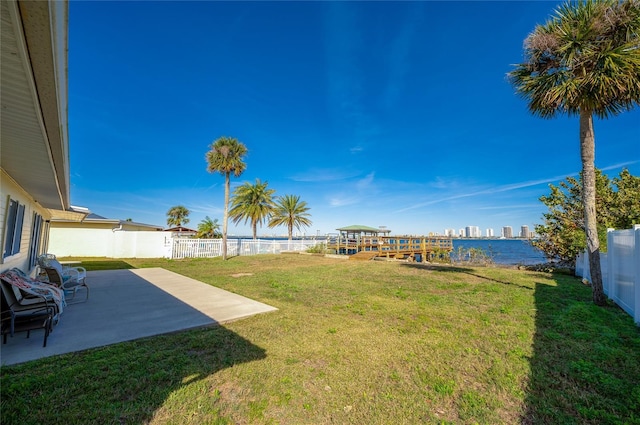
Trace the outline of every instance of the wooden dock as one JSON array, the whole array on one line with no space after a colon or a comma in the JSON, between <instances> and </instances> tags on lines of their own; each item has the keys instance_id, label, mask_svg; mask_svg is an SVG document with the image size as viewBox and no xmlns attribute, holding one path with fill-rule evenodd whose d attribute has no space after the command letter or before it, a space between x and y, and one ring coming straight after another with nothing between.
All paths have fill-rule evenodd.
<instances>
[{"instance_id":1,"label":"wooden dock","mask_svg":"<svg viewBox=\"0 0 640 425\"><path fill-rule=\"evenodd\" d=\"M405 259L409 261L431 261L435 256L446 255L448 259L449 253L453 251L453 246L452 239L447 237L405 236L390 236L386 235L382 236L377 235L375 236L365 236L354 238L342 238L338 237L327 241L327 249L333 249L338 254L349 255L350 259L359 260L370 260L377 257L381 257L397 259Z\"/></svg>"}]
</instances>

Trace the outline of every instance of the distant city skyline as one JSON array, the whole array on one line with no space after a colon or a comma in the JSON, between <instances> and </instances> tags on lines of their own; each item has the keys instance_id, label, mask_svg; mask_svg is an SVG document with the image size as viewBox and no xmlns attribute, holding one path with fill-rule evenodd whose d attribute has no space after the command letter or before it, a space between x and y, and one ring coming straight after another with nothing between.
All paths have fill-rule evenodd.
<instances>
[{"instance_id":1,"label":"distant city skyline","mask_svg":"<svg viewBox=\"0 0 640 425\"><path fill-rule=\"evenodd\" d=\"M457 230L453 228L445 228L441 235L444 236L454 237L477 238L483 237L492 238L496 237L495 232L493 228L486 228L483 234L478 226L466 226ZM503 226L500 230L500 237L508 238L512 238L516 237L521 238L530 238L534 237L534 232L530 230L528 225L521 225L519 235L514 236L512 226ZM434 236L438 232L431 232Z\"/></svg>"}]
</instances>

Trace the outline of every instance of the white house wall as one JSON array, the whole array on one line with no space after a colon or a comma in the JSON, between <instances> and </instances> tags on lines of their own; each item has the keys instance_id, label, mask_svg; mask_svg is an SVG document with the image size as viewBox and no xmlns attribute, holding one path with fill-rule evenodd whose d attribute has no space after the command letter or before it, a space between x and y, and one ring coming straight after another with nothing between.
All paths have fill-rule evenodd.
<instances>
[{"instance_id":1,"label":"white house wall","mask_svg":"<svg viewBox=\"0 0 640 425\"><path fill-rule=\"evenodd\" d=\"M16 267L28 273L32 271L28 266L29 262L29 247L33 222L33 216L35 212L42 216L43 220L48 220L50 217L48 210L44 208L37 203L18 185L2 170L0 174L0 239L2 244L0 250L4 249L6 218L7 196L25 206L20 249L18 253L3 259L0 253L0 272L15 267Z\"/></svg>"},{"instance_id":2,"label":"white house wall","mask_svg":"<svg viewBox=\"0 0 640 425\"><path fill-rule=\"evenodd\" d=\"M114 231L110 228L88 228L52 227L50 231L49 246L49 252L61 257L71 256L76 257L138 258L158 258L170 256L171 238L166 232L152 231Z\"/></svg>"},{"instance_id":3,"label":"white house wall","mask_svg":"<svg viewBox=\"0 0 640 425\"><path fill-rule=\"evenodd\" d=\"M108 229L56 228L51 225L48 252L60 257L69 256L108 257L112 257L113 245L112 230Z\"/></svg>"},{"instance_id":4,"label":"white house wall","mask_svg":"<svg viewBox=\"0 0 640 425\"><path fill-rule=\"evenodd\" d=\"M119 232L114 232L114 258L150 258L171 257L171 244L172 242L171 235L164 232L138 231L121 231Z\"/></svg>"}]
</instances>

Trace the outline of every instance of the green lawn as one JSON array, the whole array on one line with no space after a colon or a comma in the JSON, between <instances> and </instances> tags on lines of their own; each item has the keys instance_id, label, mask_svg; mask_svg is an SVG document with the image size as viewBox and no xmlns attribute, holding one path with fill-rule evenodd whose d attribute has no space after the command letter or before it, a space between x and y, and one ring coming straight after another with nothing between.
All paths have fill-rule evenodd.
<instances>
[{"instance_id":1,"label":"green lawn","mask_svg":"<svg viewBox=\"0 0 640 425\"><path fill-rule=\"evenodd\" d=\"M1 424L129 424L152 423L187 424L420 424L424 423L487 424L640 424L640 331L629 316L613 305L601 309L592 305L590 289L571 276L497 268L425 267L411 263L356 262L301 255L267 255L229 259L167 260L82 260L88 269L143 267L162 267L277 307L279 311L249 318L221 326L167 335L1 368Z\"/></svg>"}]
</instances>

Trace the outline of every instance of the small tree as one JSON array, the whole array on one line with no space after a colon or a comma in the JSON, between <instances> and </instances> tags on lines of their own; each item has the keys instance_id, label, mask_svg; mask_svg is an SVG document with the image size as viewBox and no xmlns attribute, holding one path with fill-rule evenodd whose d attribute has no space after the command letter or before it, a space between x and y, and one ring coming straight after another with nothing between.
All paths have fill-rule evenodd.
<instances>
[{"instance_id":1,"label":"small tree","mask_svg":"<svg viewBox=\"0 0 640 425\"><path fill-rule=\"evenodd\" d=\"M544 224L535 225L535 231L539 238L532 241L532 245L541 250L548 259L560 261L563 265L573 266L576 256L586 248L584 210L582 196L582 178L567 177L565 181L560 182L558 186L548 185L551 191L549 195L540 197L540 201L549 208L549 211L543 214ZM606 216L606 206L609 202L610 194L605 195L609 184L609 179L598 170L596 170L596 199L601 201L597 207L600 212L598 219L598 230L600 245L606 244L606 234L607 224L603 222Z\"/></svg>"},{"instance_id":2,"label":"small tree","mask_svg":"<svg viewBox=\"0 0 640 425\"><path fill-rule=\"evenodd\" d=\"M532 241L532 245L541 250L547 258L559 261L561 264L574 267L576 256L584 251L587 245L585 234L585 222L582 195L582 174L578 179L569 177L557 186L550 185L551 192L548 196L543 196L539 199L549 208L548 212L543 214L544 223L535 226L535 231L539 236L537 240ZM613 181L596 168L596 207L599 212L597 226L597 232L600 245L605 251L607 247L607 228L623 229L631 227L635 223L640 223L640 178L632 176L625 168Z\"/></svg>"},{"instance_id":3,"label":"small tree","mask_svg":"<svg viewBox=\"0 0 640 425\"><path fill-rule=\"evenodd\" d=\"M222 254L223 260L227 260L227 235L229 211L230 185L230 177L232 174L236 177L240 176L247 167L243 160L247 152L246 146L235 138L221 137L212 144L210 150L206 153L205 158L207 162L207 170L211 173L217 172L222 174L225 178L224 211L222 241Z\"/></svg>"},{"instance_id":4,"label":"small tree","mask_svg":"<svg viewBox=\"0 0 640 425\"><path fill-rule=\"evenodd\" d=\"M220 232L220 225L217 219L212 220L208 215L198 224L197 231L198 231L196 236L199 238L204 238L209 239L218 238L222 236Z\"/></svg>"},{"instance_id":5,"label":"small tree","mask_svg":"<svg viewBox=\"0 0 640 425\"><path fill-rule=\"evenodd\" d=\"M255 185L247 182L235 189L233 198L231 204L231 209L229 213L231 219L236 224L243 220L251 223L253 239L257 239L257 226L262 225L263 221L269 217L274 207L274 203L272 197L276 190L267 188L268 182L261 183L260 179L256 179Z\"/></svg>"},{"instance_id":6,"label":"small tree","mask_svg":"<svg viewBox=\"0 0 640 425\"><path fill-rule=\"evenodd\" d=\"M167 225L171 227L178 227L188 223L190 221L188 218L190 212L185 206L179 205L170 208L167 212Z\"/></svg>"},{"instance_id":7,"label":"small tree","mask_svg":"<svg viewBox=\"0 0 640 425\"><path fill-rule=\"evenodd\" d=\"M310 214L308 212L309 208L305 202L300 200L300 196L290 195L287 195L278 197L276 205L272 213L270 221L268 226L272 228L282 225L287 226L289 240L292 240L293 229L294 227L299 230L303 227L307 227L311 226Z\"/></svg>"},{"instance_id":8,"label":"small tree","mask_svg":"<svg viewBox=\"0 0 640 425\"><path fill-rule=\"evenodd\" d=\"M613 179L613 183L616 188L615 204L611 212L611 219L615 228L622 229L630 228L636 224L640 224L640 177L631 175L628 170L624 169L619 176Z\"/></svg>"}]
</instances>

